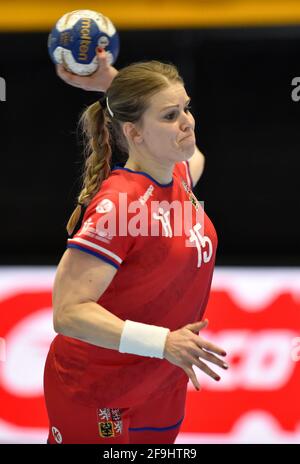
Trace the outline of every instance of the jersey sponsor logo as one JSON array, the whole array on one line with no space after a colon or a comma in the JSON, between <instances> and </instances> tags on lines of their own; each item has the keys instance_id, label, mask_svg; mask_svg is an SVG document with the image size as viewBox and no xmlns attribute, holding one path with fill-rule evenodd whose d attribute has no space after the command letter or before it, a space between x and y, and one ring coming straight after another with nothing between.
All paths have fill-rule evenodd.
<instances>
[{"instance_id":1,"label":"jersey sponsor logo","mask_svg":"<svg viewBox=\"0 0 300 464\"><path fill-rule=\"evenodd\" d=\"M62 442L62 436L60 432L57 428L53 426L51 430L52 432L53 437L56 442L56 443L61 444Z\"/></svg>"},{"instance_id":2,"label":"jersey sponsor logo","mask_svg":"<svg viewBox=\"0 0 300 464\"><path fill-rule=\"evenodd\" d=\"M139 201L142 205L146 204L147 200L153 195L154 188L155 187L151 184L148 188L144 195L143 195L139 197Z\"/></svg>"},{"instance_id":3,"label":"jersey sponsor logo","mask_svg":"<svg viewBox=\"0 0 300 464\"><path fill-rule=\"evenodd\" d=\"M98 204L96 208L96 212L101 213L105 213L109 212L113 209L114 205L112 201L108 199L104 199L102 200L101 200L99 204Z\"/></svg>"},{"instance_id":4,"label":"jersey sponsor logo","mask_svg":"<svg viewBox=\"0 0 300 464\"><path fill-rule=\"evenodd\" d=\"M121 413L119 408L99 408L97 410L98 428L100 437L106 438L115 437L121 435L123 430L123 426L121 417Z\"/></svg>"},{"instance_id":5,"label":"jersey sponsor logo","mask_svg":"<svg viewBox=\"0 0 300 464\"><path fill-rule=\"evenodd\" d=\"M93 238L99 240L100 240L105 243L110 243L112 236L110 236L108 231L101 228L101 224L98 220L96 226L91 218L88 219L88 220L84 222L82 228L77 235L78 236L83 236Z\"/></svg>"},{"instance_id":6,"label":"jersey sponsor logo","mask_svg":"<svg viewBox=\"0 0 300 464\"><path fill-rule=\"evenodd\" d=\"M95 232L94 223L92 219L90 218L86 221L85 221L78 235L87 235L94 234Z\"/></svg>"}]
</instances>

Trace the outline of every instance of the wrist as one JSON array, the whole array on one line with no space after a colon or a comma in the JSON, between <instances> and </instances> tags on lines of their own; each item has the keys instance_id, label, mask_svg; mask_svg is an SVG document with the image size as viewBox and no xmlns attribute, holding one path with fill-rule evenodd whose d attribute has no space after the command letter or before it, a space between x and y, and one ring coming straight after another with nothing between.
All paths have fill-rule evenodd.
<instances>
[{"instance_id":1,"label":"wrist","mask_svg":"<svg viewBox=\"0 0 300 464\"><path fill-rule=\"evenodd\" d=\"M166 340L170 330L167 328L126 320L121 335L119 348L119 352L135 354L142 356L155 357L163 360Z\"/></svg>"}]
</instances>

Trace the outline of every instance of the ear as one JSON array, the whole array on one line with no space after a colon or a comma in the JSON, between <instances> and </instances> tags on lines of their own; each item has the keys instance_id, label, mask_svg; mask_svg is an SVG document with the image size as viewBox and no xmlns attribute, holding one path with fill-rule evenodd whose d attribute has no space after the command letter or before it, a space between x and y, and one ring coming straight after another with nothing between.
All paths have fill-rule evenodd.
<instances>
[{"instance_id":1,"label":"ear","mask_svg":"<svg viewBox=\"0 0 300 464\"><path fill-rule=\"evenodd\" d=\"M137 126L133 123L129 122L125 122L123 125L122 129L125 136L128 141L129 142L133 142L137 144L139 144L143 142L143 137L140 130L138 130Z\"/></svg>"}]
</instances>

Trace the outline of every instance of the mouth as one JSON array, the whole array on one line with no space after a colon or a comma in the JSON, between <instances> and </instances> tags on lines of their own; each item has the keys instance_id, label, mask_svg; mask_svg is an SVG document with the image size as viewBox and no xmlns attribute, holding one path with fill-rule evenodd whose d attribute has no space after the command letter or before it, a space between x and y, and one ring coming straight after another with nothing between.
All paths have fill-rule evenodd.
<instances>
[{"instance_id":1,"label":"mouth","mask_svg":"<svg viewBox=\"0 0 300 464\"><path fill-rule=\"evenodd\" d=\"M181 142L184 140L191 138L194 138L194 133L192 133L182 138L180 141Z\"/></svg>"}]
</instances>

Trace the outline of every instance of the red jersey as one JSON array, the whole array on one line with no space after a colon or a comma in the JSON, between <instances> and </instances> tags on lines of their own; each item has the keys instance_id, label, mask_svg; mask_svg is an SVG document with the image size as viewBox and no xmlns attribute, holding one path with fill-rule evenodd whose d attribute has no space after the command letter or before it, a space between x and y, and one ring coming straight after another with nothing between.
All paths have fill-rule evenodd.
<instances>
[{"instance_id":1,"label":"red jersey","mask_svg":"<svg viewBox=\"0 0 300 464\"><path fill-rule=\"evenodd\" d=\"M110 285L97 302L120 318L169 328L172 331L202 319L208 300L213 272L217 242L215 229L201 206L193 195L188 162L178 162L174 168L172 181L167 184L160 184L147 174L116 166L86 209L80 230L68 241L68 246L87 252L115 266L118 270ZM124 353L100 347L59 334L55 339L53 345L58 373L74 400L86 404L107 407L128 407L143 401L157 389L168 390L186 383L189 379L183 370L164 359L153 358Z\"/></svg>"}]
</instances>

